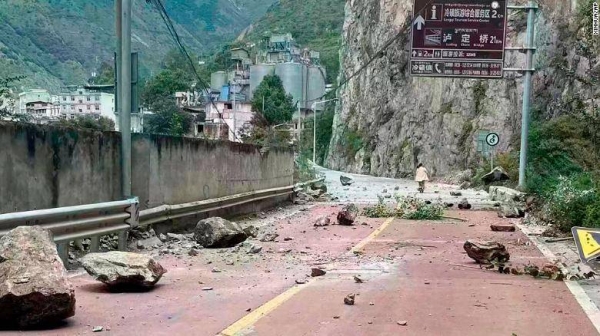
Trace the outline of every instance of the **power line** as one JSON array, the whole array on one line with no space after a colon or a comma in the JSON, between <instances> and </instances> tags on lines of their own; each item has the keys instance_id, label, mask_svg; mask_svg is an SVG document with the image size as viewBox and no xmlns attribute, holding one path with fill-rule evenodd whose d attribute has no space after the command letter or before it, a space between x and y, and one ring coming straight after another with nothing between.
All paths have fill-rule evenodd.
<instances>
[{"instance_id":1,"label":"power line","mask_svg":"<svg viewBox=\"0 0 600 336\"><path fill-rule=\"evenodd\" d=\"M351 80L358 75L365 69L374 61L382 56L384 51L391 46L394 41L402 36L407 31L410 26L412 30L412 24L407 24L413 20L409 17L408 17L405 24L400 31L386 42L380 50L375 53L372 57L357 70L338 84L337 90L346 84ZM421 10L416 13L412 13L414 18L417 14L422 14L429 4L430 4L435 0L429 0ZM323 99L330 94L336 91L331 91L327 93L316 99L317 100Z\"/></svg>"},{"instance_id":2,"label":"power line","mask_svg":"<svg viewBox=\"0 0 600 336\"><path fill-rule=\"evenodd\" d=\"M225 122L222 114L213 100L210 93L210 86L201 78L197 72L193 61L191 57L182 43L180 38L176 30L170 17L161 1L162 0L146 0L146 2L151 3L156 7L172 38L175 42L179 50L186 58L194 74L198 81L208 92L208 98L212 105L215 109L220 119ZM233 135L235 139L241 141L241 140L237 135L234 130L232 130L228 127L229 130Z\"/></svg>"}]
</instances>

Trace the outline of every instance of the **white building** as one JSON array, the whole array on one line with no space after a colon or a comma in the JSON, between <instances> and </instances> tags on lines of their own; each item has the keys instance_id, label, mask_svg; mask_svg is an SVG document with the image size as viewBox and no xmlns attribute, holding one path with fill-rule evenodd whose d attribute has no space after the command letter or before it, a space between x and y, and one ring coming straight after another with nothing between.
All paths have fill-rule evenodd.
<instances>
[{"instance_id":1,"label":"white building","mask_svg":"<svg viewBox=\"0 0 600 336\"><path fill-rule=\"evenodd\" d=\"M117 123L115 112L115 105L114 94L89 90L79 88L56 95L55 104L59 104L60 108L60 112L64 117L72 119L78 116L90 115L96 117L102 116L110 119Z\"/></svg>"},{"instance_id":2,"label":"white building","mask_svg":"<svg viewBox=\"0 0 600 336\"><path fill-rule=\"evenodd\" d=\"M48 103L52 102L52 98L50 94L47 90L43 89L31 89L23 92L18 95L18 100L19 102L17 110L15 112L19 114L23 114L27 113L27 104L33 102L43 102Z\"/></svg>"},{"instance_id":3,"label":"white building","mask_svg":"<svg viewBox=\"0 0 600 336\"><path fill-rule=\"evenodd\" d=\"M226 123L228 130L235 130L236 137L233 133L228 131L228 139L231 141L238 141L240 132L244 125L252 120L254 114L252 111L250 102L235 102L235 110L233 102L219 101L215 101L214 105L209 102L205 104L206 118L206 124L216 125ZM219 112L221 112L221 116L219 116Z\"/></svg>"},{"instance_id":4,"label":"white building","mask_svg":"<svg viewBox=\"0 0 600 336\"><path fill-rule=\"evenodd\" d=\"M31 116L32 116L35 121L42 123L46 123L58 120L61 116L60 111L60 107L50 102L37 101L33 102L26 103L26 113Z\"/></svg>"}]
</instances>

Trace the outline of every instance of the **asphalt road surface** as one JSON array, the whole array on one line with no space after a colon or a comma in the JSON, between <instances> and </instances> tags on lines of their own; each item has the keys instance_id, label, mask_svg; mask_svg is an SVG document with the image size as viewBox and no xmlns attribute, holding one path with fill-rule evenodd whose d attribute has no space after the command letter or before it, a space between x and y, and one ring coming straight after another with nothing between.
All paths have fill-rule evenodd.
<instances>
[{"instance_id":1,"label":"asphalt road surface","mask_svg":"<svg viewBox=\"0 0 600 336\"><path fill-rule=\"evenodd\" d=\"M506 245L513 263L545 265L552 254L544 253L523 232L491 232L490 225L510 222L489 211L449 211L448 216L463 220L413 221L389 218L358 218L354 226L313 227L316 218L327 216L333 220L344 203L351 201L358 204L373 203L384 189L405 195L414 194L417 185L413 181L354 176L355 184L349 187L340 186L338 172L321 170L326 176L329 191L340 198L339 202L285 207L263 214L259 217L240 221L244 225L257 225L262 233L276 233L280 236L273 242L252 241L264 248L257 254L247 254L247 248L202 250L198 256L189 256L183 243L138 252L152 254L169 270L153 291L142 293L112 293L86 274L76 273L71 279L76 287L77 308L76 315L54 329L3 333L9 335L87 335L96 326L104 327L100 334L121 335L264 335L268 336L323 335L474 335L524 336L529 335L598 335L598 308L578 283L535 279L529 276L506 275L480 268L464 253L463 244L467 239L494 240ZM457 187L433 184L420 196L428 199L456 199L448 193ZM462 192L472 203L486 206L485 192L468 190ZM310 277L312 268L322 268L327 274L317 277ZM344 304L344 297L355 294L355 305Z\"/></svg>"}]
</instances>

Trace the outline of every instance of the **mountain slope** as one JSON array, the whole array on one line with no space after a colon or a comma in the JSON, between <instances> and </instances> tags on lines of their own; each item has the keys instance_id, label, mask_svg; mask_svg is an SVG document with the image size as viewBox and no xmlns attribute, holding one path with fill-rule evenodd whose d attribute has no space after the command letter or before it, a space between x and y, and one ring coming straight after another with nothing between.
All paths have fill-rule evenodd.
<instances>
[{"instance_id":1,"label":"mountain slope","mask_svg":"<svg viewBox=\"0 0 600 336\"><path fill-rule=\"evenodd\" d=\"M81 84L104 61L111 61L115 43L114 28L114 0L7 0L0 2L0 76L22 74L28 76L21 84L25 87L41 86L56 89L62 84ZM165 7L176 25L184 43L193 51L204 51L234 38L240 31L262 15L274 0L166 0ZM147 74L156 67L166 52L174 47L162 20L152 6L143 0L134 0L132 18L132 50L140 52L140 66L143 74Z\"/></svg>"}]
</instances>

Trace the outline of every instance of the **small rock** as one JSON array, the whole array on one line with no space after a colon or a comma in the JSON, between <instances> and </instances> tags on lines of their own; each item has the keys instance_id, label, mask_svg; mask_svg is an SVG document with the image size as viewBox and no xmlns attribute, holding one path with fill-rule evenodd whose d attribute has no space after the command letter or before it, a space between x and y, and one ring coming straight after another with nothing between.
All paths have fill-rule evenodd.
<instances>
[{"instance_id":1,"label":"small rock","mask_svg":"<svg viewBox=\"0 0 600 336\"><path fill-rule=\"evenodd\" d=\"M499 232L514 232L516 231L516 227L513 225L499 225L493 224L490 226L492 231Z\"/></svg>"},{"instance_id":2,"label":"small rock","mask_svg":"<svg viewBox=\"0 0 600 336\"><path fill-rule=\"evenodd\" d=\"M222 271L220 269L215 267L215 269L214 267L211 271L214 273L219 273Z\"/></svg>"},{"instance_id":3,"label":"small rock","mask_svg":"<svg viewBox=\"0 0 600 336\"><path fill-rule=\"evenodd\" d=\"M276 233L264 233L259 239L259 241L264 242L273 242L279 235Z\"/></svg>"},{"instance_id":4,"label":"small rock","mask_svg":"<svg viewBox=\"0 0 600 336\"><path fill-rule=\"evenodd\" d=\"M183 241L185 239L184 235L172 233L167 233L167 236L168 240L175 241Z\"/></svg>"},{"instance_id":5,"label":"small rock","mask_svg":"<svg viewBox=\"0 0 600 336\"><path fill-rule=\"evenodd\" d=\"M366 226L369 225L365 222L362 222L361 224L362 226Z\"/></svg>"},{"instance_id":6,"label":"small rock","mask_svg":"<svg viewBox=\"0 0 600 336\"><path fill-rule=\"evenodd\" d=\"M369 305L372 306L375 304L372 302L370 302Z\"/></svg>"},{"instance_id":7,"label":"small rock","mask_svg":"<svg viewBox=\"0 0 600 336\"><path fill-rule=\"evenodd\" d=\"M302 279L298 279L294 281L296 282L294 283L299 284L306 284L306 280Z\"/></svg>"},{"instance_id":8,"label":"small rock","mask_svg":"<svg viewBox=\"0 0 600 336\"><path fill-rule=\"evenodd\" d=\"M160 235L159 233L159 238L162 242L166 242L167 240L167 236L162 233Z\"/></svg>"},{"instance_id":9,"label":"small rock","mask_svg":"<svg viewBox=\"0 0 600 336\"><path fill-rule=\"evenodd\" d=\"M393 189L397 191L398 189L399 191L399 186L397 186Z\"/></svg>"},{"instance_id":10,"label":"small rock","mask_svg":"<svg viewBox=\"0 0 600 336\"><path fill-rule=\"evenodd\" d=\"M458 208L464 210L468 210L472 208L472 205L468 202L469 201L465 198L464 197L458 205Z\"/></svg>"},{"instance_id":11,"label":"small rock","mask_svg":"<svg viewBox=\"0 0 600 336\"><path fill-rule=\"evenodd\" d=\"M332 317L335 319L339 319L341 317L337 315Z\"/></svg>"},{"instance_id":12,"label":"small rock","mask_svg":"<svg viewBox=\"0 0 600 336\"><path fill-rule=\"evenodd\" d=\"M92 332L102 332L104 330L103 326L95 326L94 328L93 326Z\"/></svg>"},{"instance_id":13,"label":"small rock","mask_svg":"<svg viewBox=\"0 0 600 336\"><path fill-rule=\"evenodd\" d=\"M248 249L248 254L256 254L261 252L262 250L262 246L256 244L252 244L250 247L249 251Z\"/></svg>"},{"instance_id":14,"label":"small rock","mask_svg":"<svg viewBox=\"0 0 600 336\"><path fill-rule=\"evenodd\" d=\"M350 177L345 175L340 175L340 181L343 186L348 186L353 184L354 182L353 178Z\"/></svg>"},{"instance_id":15,"label":"small rock","mask_svg":"<svg viewBox=\"0 0 600 336\"><path fill-rule=\"evenodd\" d=\"M365 187L363 187L363 191L367 191L367 188Z\"/></svg>"},{"instance_id":16,"label":"small rock","mask_svg":"<svg viewBox=\"0 0 600 336\"><path fill-rule=\"evenodd\" d=\"M348 294L344 299L344 303L347 305L354 305L355 301L355 294Z\"/></svg>"},{"instance_id":17,"label":"small rock","mask_svg":"<svg viewBox=\"0 0 600 336\"><path fill-rule=\"evenodd\" d=\"M250 312L251 310L251 308L249 308L245 310L247 311L245 312Z\"/></svg>"},{"instance_id":18,"label":"small rock","mask_svg":"<svg viewBox=\"0 0 600 336\"><path fill-rule=\"evenodd\" d=\"M459 191L452 191L451 190L450 195L456 197L462 196L462 193Z\"/></svg>"},{"instance_id":19,"label":"small rock","mask_svg":"<svg viewBox=\"0 0 600 336\"><path fill-rule=\"evenodd\" d=\"M213 287L203 287L202 290L205 291L212 291L213 289Z\"/></svg>"},{"instance_id":20,"label":"small rock","mask_svg":"<svg viewBox=\"0 0 600 336\"><path fill-rule=\"evenodd\" d=\"M289 241L293 240L293 237L286 237L285 236L284 241Z\"/></svg>"},{"instance_id":21,"label":"small rock","mask_svg":"<svg viewBox=\"0 0 600 336\"><path fill-rule=\"evenodd\" d=\"M382 192L384 194L388 192L388 190L387 189L383 189Z\"/></svg>"},{"instance_id":22,"label":"small rock","mask_svg":"<svg viewBox=\"0 0 600 336\"><path fill-rule=\"evenodd\" d=\"M314 224L315 227L327 226L330 225L331 220L330 219L329 217L325 216L318 218Z\"/></svg>"},{"instance_id":23,"label":"small rock","mask_svg":"<svg viewBox=\"0 0 600 336\"><path fill-rule=\"evenodd\" d=\"M90 253L80 260L82 265L87 272L98 280L110 286L115 287L123 286L128 287L150 288L154 286L167 271L157 262L149 256L135 253L116 251L105 253Z\"/></svg>"},{"instance_id":24,"label":"small rock","mask_svg":"<svg viewBox=\"0 0 600 336\"><path fill-rule=\"evenodd\" d=\"M188 255L191 256L197 256L199 254L198 250L194 249L196 248L192 248L188 251Z\"/></svg>"},{"instance_id":25,"label":"small rock","mask_svg":"<svg viewBox=\"0 0 600 336\"><path fill-rule=\"evenodd\" d=\"M358 276L353 276L355 282L358 283L363 283L364 281Z\"/></svg>"},{"instance_id":26,"label":"small rock","mask_svg":"<svg viewBox=\"0 0 600 336\"><path fill-rule=\"evenodd\" d=\"M384 198L388 198L388 199L392 197L392 195L390 194L384 194L384 196L383 194Z\"/></svg>"},{"instance_id":27,"label":"small rock","mask_svg":"<svg viewBox=\"0 0 600 336\"><path fill-rule=\"evenodd\" d=\"M136 244L138 249L145 249L145 247L143 243L144 242L138 241L137 240L137 244Z\"/></svg>"},{"instance_id":28,"label":"small rock","mask_svg":"<svg viewBox=\"0 0 600 336\"><path fill-rule=\"evenodd\" d=\"M353 225L354 221L358 215L358 208L355 204L351 203L344 206L337 216L338 223L341 225Z\"/></svg>"},{"instance_id":29,"label":"small rock","mask_svg":"<svg viewBox=\"0 0 600 336\"><path fill-rule=\"evenodd\" d=\"M407 326L407 321L397 321L397 324L401 326Z\"/></svg>"},{"instance_id":30,"label":"small rock","mask_svg":"<svg viewBox=\"0 0 600 336\"><path fill-rule=\"evenodd\" d=\"M311 271L311 276L314 277L322 276L326 274L326 271L323 270L319 268L312 268Z\"/></svg>"}]
</instances>

